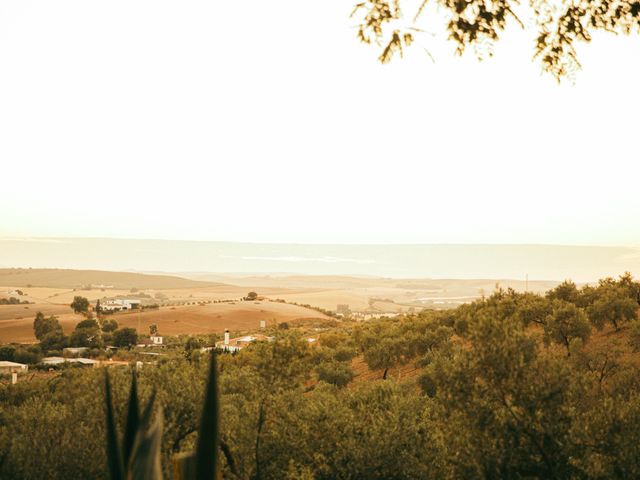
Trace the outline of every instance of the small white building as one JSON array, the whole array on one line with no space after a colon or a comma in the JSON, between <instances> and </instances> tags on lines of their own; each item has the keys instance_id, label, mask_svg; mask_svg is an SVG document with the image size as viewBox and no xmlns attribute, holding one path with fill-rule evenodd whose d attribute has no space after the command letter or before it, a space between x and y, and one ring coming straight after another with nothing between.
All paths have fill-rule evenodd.
<instances>
[{"instance_id":1,"label":"small white building","mask_svg":"<svg viewBox=\"0 0 640 480\"><path fill-rule=\"evenodd\" d=\"M42 359L42 364L47 365L53 365L51 366L60 365L66 363L78 364L84 366L97 367L100 363L98 360L85 358L74 358L52 357L46 357Z\"/></svg>"},{"instance_id":2,"label":"small white building","mask_svg":"<svg viewBox=\"0 0 640 480\"><path fill-rule=\"evenodd\" d=\"M24 373L28 371L28 365L10 361L0 361L0 374L10 374L15 372Z\"/></svg>"},{"instance_id":3,"label":"small white building","mask_svg":"<svg viewBox=\"0 0 640 480\"><path fill-rule=\"evenodd\" d=\"M66 360L70 363L79 364L85 366L98 367L100 363L100 361L94 359L84 358L71 358Z\"/></svg>"},{"instance_id":4,"label":"small white building","mask_svg":"<svg viewBox=\"0 0 640 480\"><path fill-rule=\"evenodd\" d=\"M62 357L58 357L54 356L52 357L46 357L42 359L42 364L47 365L58 365L64 363L65 363L66 359Z\"/></svg>"},{"instance_id":5,"label":"small white building","mask_svg":"<svg viewBox=\"0 0 640 480\"><path fill-rule=\"evenodd\" d=\"M138 339L139 343L135 346L139 348L154 347L164 347L163 342L164 340L162 336L156 335L152 335L149 337L142 337Z\"/></svg>"},{"instance_id":6,"label":"small white building","mask_svg":"<svg viewBox=\"0 0 640 480\"><path fill-rule=\"evenodd\" d=\"M109 312L113 312L131 310L140 308L142 302L140 300L130 299L116 299L114 300L105 300L100 306L101 311Z\"/></svg>"},{"instance_id":7,"label":"small white building","mask_svg":"<svg viewBox=\"0 0 640 480\"><path fill-rule=\"evenodd\" d=\"M78 355L86 352L89 350L88 347L68 347L63 349L63 354L74 355Z\"/></svg>"},{"instance_id":8,"label":"small white building","mask_svg":"<svg viewBox=\"0 0 640 480\"><path fill-rule=\"evenodd\" d=\"M260 334L248 335L231 339L229 331L225 329L224 339L215 343L215 348L227 352L235 352L239 351L252 343L260 341L273 341L275 337L272 337Z\"/></svg>"}]
</instances>

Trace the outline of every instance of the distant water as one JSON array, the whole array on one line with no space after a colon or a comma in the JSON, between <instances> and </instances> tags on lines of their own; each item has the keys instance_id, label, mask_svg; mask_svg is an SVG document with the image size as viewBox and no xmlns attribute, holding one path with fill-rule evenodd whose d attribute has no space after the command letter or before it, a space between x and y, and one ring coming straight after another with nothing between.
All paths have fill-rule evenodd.
<instances>
[{"instance_id":1,"label":"distant water","mask_svg":"<svg viewBox=\"0 0 640 480\"><path fill-rule=\"evenodd\" d=\"M38 239L0 239L0 267L63 268L179 272L248 273L281 273L327 275L366 275L402 278L467 278L524 279L526 275L532 280L559 280L571 278L577 281L589 281L610 275L615 276L627 271L640 276L640 248L621 247L523 245L348 245L264 244L154 240L42 238Z\"/></svg>"}]
</instances>

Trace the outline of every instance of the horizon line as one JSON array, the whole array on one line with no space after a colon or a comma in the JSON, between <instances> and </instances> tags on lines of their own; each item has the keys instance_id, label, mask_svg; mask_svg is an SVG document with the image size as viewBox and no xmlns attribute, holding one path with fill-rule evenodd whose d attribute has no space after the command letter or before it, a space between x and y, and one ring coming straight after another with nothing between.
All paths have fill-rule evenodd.
<instances>
[{"instance_id":1,"label":"horizon line","mask_svg":"<svg viewBox=\"0 0 640 480\"><path fill-rule=\"evenodd\" d=\"M91 241L100 240L123 241L144 241L167 242L202 243L235 244L258 245L284 245L307 246L470 246L500 246L509 247L513 246L520 247L563 247L596 248L640 248L640 242L636 244L603 244L581 243L551 243L509 242L503 243L481 242L432 242L407 242L373 243L356 242L352 243L338 242L311 242L289 241L263 241L190 239L135 237L83 236L41 236L37 235L25 236L8 236L0 235L0 241L32 241L55 240L87 240Z\"/></svg>"}]
</instances>

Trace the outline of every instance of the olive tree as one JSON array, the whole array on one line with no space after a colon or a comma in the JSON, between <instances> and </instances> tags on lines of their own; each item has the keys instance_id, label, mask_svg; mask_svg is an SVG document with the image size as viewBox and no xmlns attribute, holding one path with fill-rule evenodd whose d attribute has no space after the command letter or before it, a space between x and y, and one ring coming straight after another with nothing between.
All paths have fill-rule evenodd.
<instances>
[{"instance_id":1,"label":"olive tree","mask_svg":"<svg viewBox=\"0 0 640 480\"><path fill-rule=\"evenodd\" d=\"M502 38L507 28L514 26L530 30L533 57L541 63L544 70L558 79L574 74L580 67L575 47L578 42L590 42L594 33L599 32L630 34L640 32L640 3L636 0L588 0L557 3L550 0L531 0L524 5L515 0L437 0L430 2L423 0L415 4L405 0L363 0L356 4L352 14L358 21L357 35L361 42L380 45L382 49L379 59L382 63L388 63L396 55L403 56L404 49L412 45L418 36L424 31L423 24L426 19L435 15L441 18L448 37L455 44L457 54L461 55L470 48L477 51L488 50L488 56L492 56L492 46ZM433 12L428 8L432 6L436 7Z\"/></svg>"},{"instance_id":2,"label":"olive tree","mask_svg":"<svg viewBox=\"0 0 640 480\"><path fill-rule=\"evenodd\" d=\"M545 343L553 342L561 344L566 348L568 357L570 354L570 348L571 342L575 339L579 339L585 342L589 337L591 333L591 326L588 318L584 310L571 303L556 300L553 304L553 311L547 318L544 329L545 333Z\"/></svg>"}]
</instances>

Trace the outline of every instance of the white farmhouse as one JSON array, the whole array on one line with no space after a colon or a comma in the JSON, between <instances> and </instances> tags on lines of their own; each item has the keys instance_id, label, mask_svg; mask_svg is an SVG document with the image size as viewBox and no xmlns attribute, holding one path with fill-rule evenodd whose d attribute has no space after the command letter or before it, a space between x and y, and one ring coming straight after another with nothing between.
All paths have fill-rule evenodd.
<instances>
[{"instance_id":1,"label":"white farmhouse","mask_svg":"<svg viewBox=\"0 0 640 480\"><path fill-rule=\"evenodd\" d=\"M84 358L71 358L57 357L46 357L42 359L42 364L47 365L60 365L65 363L69 363L78 364L84 366L97 367L100 365L100 361L94 359Z\"/></svg>"},{"instance_id":2,"label":"white farmhouse","mask_svg":"<svg viewBox=\"0 0 640 480\"><path fill-rule=\"evenodd\" d=\"M85 353L89 350L88 347L67 347L63 349L63 354L72 355L79 355Z\"/></svg>"},{"instance_id":3,"label":"white farmhouse","mask_svg":"<svg viewBox=\"0 0 640 480\"><path fill-rule=\"evenodd\" d=\"M10 374L16 372L24 373L28 371L28 365L15 362L7 361L0 361L0 374Z\"/></svg>"},{"instance_id":4,"label":"white farmhouse","mask_svg":"<svg viewBox=\"0 0 640 480\"><path fill-rule=\"evenodd\" d=\"M107 300L101 303L100 307L102 311L107 312L113 312L131 310L140 308L142 302L140 300L130 299L117 299L113 300Z\"/></svg>"},{"instance_id":5,"label":"white farmhouse","mask_svg":"<svg viewBox=\"0 0 640 480\"><path fill-rule=\"evenodd\" d=\"M257 341L273 341L275 337L272 337L260 334L248 335L231 339L229 331L225 329L224 339L215 343L215 348L227 352L236 352Z\"/></svg>"}]
</instances>

